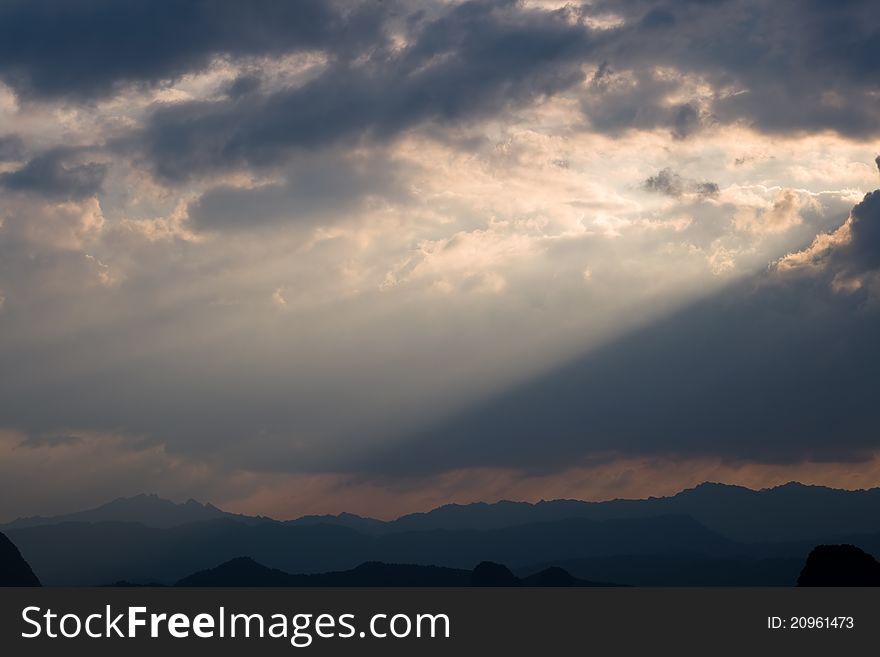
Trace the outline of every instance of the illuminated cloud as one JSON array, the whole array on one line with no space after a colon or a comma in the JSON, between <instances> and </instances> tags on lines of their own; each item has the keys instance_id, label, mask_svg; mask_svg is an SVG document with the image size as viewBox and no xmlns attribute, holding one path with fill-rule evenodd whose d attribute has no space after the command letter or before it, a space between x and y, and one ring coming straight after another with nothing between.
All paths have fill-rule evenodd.
<instances>
[{"instance_id":1,"label":"illuminated cloud","mask_svg":"<svg viewBox=\"0 0 880 657\"><path fill-rule=\"evenodd\" d=\"M18 437L4 447L20 472L45 467L44 506L67 499L90 459L118 469L89 498L159 489L172 496L199 495L253 510L300 494L318 509L339 510L358 496L333 492L357 481L387 503L414 473L428 477L428 491L410 490L400 508L484 495L606 494L577 482L570 472L612 452L616 463L746 463L732 478L766 467L874 458L876 417L865 391L875 387L878 247L878 87L874 3L609 0L580 5L552 0L235 2L182 0L158 12L152 2L34 0L0 4L0 427ZM672 466L654 480L663 491L688 477Z\"/></svg>"}]
</instances>

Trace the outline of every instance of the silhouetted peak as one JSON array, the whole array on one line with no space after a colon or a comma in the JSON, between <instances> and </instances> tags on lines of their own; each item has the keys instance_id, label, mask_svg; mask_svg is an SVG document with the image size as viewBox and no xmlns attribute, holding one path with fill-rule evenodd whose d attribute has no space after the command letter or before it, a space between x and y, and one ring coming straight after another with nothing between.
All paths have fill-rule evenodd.
<instances>
[{"instance_id":1,"label":"silhouetted peak","mask_svg":"<svg viewBox=\"0 0 880 657\"><path fill-rule=\"evenodd\" d=\"M483 587L509 587L518 585L518 580L506 566L496 563L487 561L483 561L476 566L473 571L471 580L472 586Z\"/></svg>"},{"instance_id":2,"label":"silhouetted peak","mask_svg":"<svg viewBox=\"0 0 880 657\"><path fill-rule=\"evenodd\" d=\"M211 505L206 505L192 499L184 503L176 503L160 497L154 493L142 493L129 497L120 497L97 507L73 513L50 517L41 517L21 518L5 526L9 528L44 525L65 522L132 522L154 527L166 528L176 526L190 522L201 521L233 516Z\"/></svg>"},{"instance_id":3,"label":"silhouetted peak","mask_svg":"<svg viewBox=\"0 0 880 657\"><path fill-rule=\"evenodd\" d=\"M40 582L29 565L24 559L18 549L4 534L0 533L0 587L40 586Z\"/></svg>"},{"instance_id":4,"label":"silhouetted peak","mask_svg":"<svg viewBox=\"0 0 880 657\"><path fill-rule=\"evenodd\" d=\"M290 584L291 576L279 570L267 567L247 556L240 556L227 561L213 568L197 572L177 582L176 586L191 587L228 586L234 587L243 586L277 586Z\"/></svg>"},{"instance_id":5,"label":"silhouetted peak","mask_svg":"<svg viewBox=\"0 0 880 657\"><path fill-rule=\"evenodd\" d=\"M523 579L523 584L530 586L543 587L569 587L577 584L577 580L566 570L560 567L550 567Z\"/></svg>"},{"instance_id":6,"label":"silhouetted peak","mask_svg":"<svg viewBox=\"0 0 880 657\"><path fill-rule=\"evenodd\" d=\"M798 489L815 488L825 488L825 487L806 484L792 480L783 484L774 487L770 487L769 490L778 489L790 489L794 490Z\"/></svg>"},{"instance_id":7,"label":"silhouetted peak","mask_svg":"<svg viewBox=\"0 0 880 657\"><path fill-rule=\"evenodd\" d=\"M683 497L697 495L713 495L733 493L754 493L755 491L746 487L737 485L706 481L699 484L693 487L684 489L673 497Z\"/></svg>"},{"instance_id":8,"label":"silhouetted peak","mask_svg":"<svg viewBox=\"0 0 880 657\"><path fill-rule=\"evenodd\" d=\"M842 545L819 545L811 551L798 579L798 586L880 586L880 563L872 556L854 545L844 544Z\"/></svg>"}]
</instances>

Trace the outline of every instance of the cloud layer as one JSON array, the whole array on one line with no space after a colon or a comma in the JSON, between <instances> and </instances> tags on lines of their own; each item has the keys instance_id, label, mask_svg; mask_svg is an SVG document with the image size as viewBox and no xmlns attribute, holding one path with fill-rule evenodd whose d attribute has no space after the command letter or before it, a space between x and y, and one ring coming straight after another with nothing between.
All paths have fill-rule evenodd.
<instances>
[{"instance_id":1,"label":"cloud layer","mask_svg":"<svg viewBox=\"0 0 880 657\"><path fill-rule=\"evenodd\" d=\"M228 2L224 0L126 3L0 0L0 422L6 452L28 468L64 471L43 493L25 492L43 512L88 478L98 493L134 494L152 486L183 497L200 491L242 509L321 489L342 510L347 489L365 505L387 503L404 488L412 504L497 494L535 495L576 485L572 467L609 482L634 463L722 463L728 472L834 471L856 462L869 479L876 448L876 335L880 231L877 40L876 3L621 0L580 4L540 0ZM659 467L657 482L681 477L681 469ZM430 490L414 490L415 475L430 477ZM235 492L224 496L222 483L235 479ZM18 478L7 494L30 489Z\"/></svg>"}]
</instances>

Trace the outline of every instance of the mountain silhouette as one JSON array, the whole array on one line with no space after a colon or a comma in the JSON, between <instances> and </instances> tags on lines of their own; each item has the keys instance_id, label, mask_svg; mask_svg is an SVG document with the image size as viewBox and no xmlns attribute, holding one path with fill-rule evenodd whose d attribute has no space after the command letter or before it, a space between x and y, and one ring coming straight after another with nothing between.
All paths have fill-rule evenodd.
<instances>
[{"instance_id":1,"label":"mountain silhouette","mask_svg":"<svg viewBox=\"0 0 880 657\"><path fill-rule=\"evenodd\" d=\"M843 587L880 586L880 563L873 557L854 545L844 544L842 545L819 545L811 551L797 581L797 586L808 587L821 587L838 586Z\"/></svg>"},{"instance_id":2,"label":"mountain silhouette","mask_svg":"<svg viewBox=\"0 0 880 657\"><path fill-rule=\"evenodd\" d=\"M18 549L4 534L0 533L0 587L27 587L40 586L40 582L28 564L21 555Z\"/></svg>"},{"instance_id":3,"label":"mountain silhouette","mask_svg":"<svg viewBox=\"0 0 880 657\"><path fill-rule=\"evenodd\" d=\"M510 570L506 566L492 562L485 561L480 563L475 567L471 576L471 585L481 587L506 587L517 586L519 581Z\"/></svg>"},{"instance_id":4,"label":"mountain silhouette","mask_svg":"<svg viewBox=\"0 0 880 657\"><path fill-rule=\"evenodd\" d=\"M724 484L706 482L671 496L591 502L572 500L541 501L536 503L501 501L494 503L448 504L427 512L407 514L395 520L385 521L347 513L335 515L308 515L281 523L294 527L332 525L371 535L433 530L480 530L499 529L527 524L580 518L596 520L666 516L690 516L709 529L737 542L810 541L814 544L831 536L865 533L880 533L880 488L850 491L795 483L759 490ZM210 504L202 504L193 500L179 505L151 494L113 500L94 509L59 516L20 518L0 527L4 530L59 524L65 522L137 522L151 527L170 528L193 522L226 519L252 524L275 521L269 518L228 513Z\"/></svg>"},{"instance_id":5,"label":"mountain silhouette","mask_svg":"<svg viewBox=\"0 0 880 657\"><path fill-rule=\"evenodd\" d=\"M245 522L258 522L266 519L229 513L221 510L211 504L203 504L191 499L184 503L180 504L163 499L154 494L142 494L133 497L119 498L93 509L58 516L48 517L35 516L17 519L1 527L8 529L52 525L67 522L133 522L156 528L168 528L194 522L224 518L233 519Z\"/></svg>"},{"instance_id":6,"label":"mountain silhouette","mask_svg":"<svg viewBox=\"0 0 880 657\"><path fill-rule=\"evenodd\" d=\"M200 571L179 580L175 585L179 587L457 587L480 586L600 586L604 585L575 578L561 568L554 568L523 578L516 577L506 566L489 562L481 562L472 571L468 570L409 564L390 564L378 562L366 562L350 570L315 574L290 574L281 570L267 567L248 557L238 557L213 568Z\"/></svg>"},{"instance_id":7,"label":"mountain silhouette","mask_svg":"<svg viewBox=\"0 0 880 657\"><path fill-rule=\"evenodd\" d=\"M805 485L794 482L758 491L739 486L706 482L672 496L633 500L620 499L601 502L586 502L574 500L558 500L533 503L503 501L491 504L446 505L425 513L410 514L385 524L383 532L435 529L493 529L528 523L579 517L595 520L618 518L642 518L652 516L684 515L692 517L708 528L733 540L743 542L763 542L801 540L816 540L837 534L880 533L880 488L852 491Z\"/></svg>"},{"instance_id":8,"label":"mountain silhouette","mask_svg":"<svg viewBox=\"0 0 880 657\"><path fill-rule=\"evenodd\" d=\"M40 572L44 582L53 585L92 585L118 581L172 583L192 573L246 554L261 563L287 572L312 573L347 570L367 561L429 565L466 569L481 561L492 561L518 568L532 564L611 554L731 554L743 548L712 532L689 517L665 517L595 521L579 518L484 531L472 530L437 530L369 536L344 527L328 525L292 526L281 523L250 524L224 519L160 529L133 523L65 523L7 530L30 563Z\"/></svg>"},{"instance_id":9,"label":"mountain silhouette","mask_svg":"<svg viewBox=\"0 0 880 657\"><path fill-rule=\"evenodd\" d=\"M488 562L509 566L517 578L527 578L543 570L548 581L558 582L557 566L577 580L647 586L794 585L807 554L818 544L852 544L869 554L880 555L880 489L849 491L793 483L757 491L737 486L705 483L669 497L599 502L567 500L449 505L387 521L346 514L302 517L290 522L228 513L211 505L191 501L179 505L149 494L119 499L95 509L51 518L22 518L2 528L47 585L96 585L116 581L167 585L245 554L279 572L309 575L352 572L365 563L431 565L470 573L475 563Z\"/></svg>"}]
</instances>

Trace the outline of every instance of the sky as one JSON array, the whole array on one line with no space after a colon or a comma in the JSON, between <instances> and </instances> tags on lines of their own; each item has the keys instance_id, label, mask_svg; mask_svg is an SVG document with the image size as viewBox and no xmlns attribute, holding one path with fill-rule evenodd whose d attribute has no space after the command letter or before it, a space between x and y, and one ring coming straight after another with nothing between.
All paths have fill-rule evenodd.
<instances>
[{"instance_id":1,"label":"sky","mask_svg":"<svg viewBox=\"0 0 880 657\"><path fill-rule=\"evenodd\" d=\"M281 517L347 511L386 518L451 502L659 496L708 480L762 487L794 480L851 488L880 486L880 350L876 342L880 320L880 10L872 0L773 2L766 0L600 0L584 3L541 0L300 0L295 2L212 0L0 0L0 519L71 511L140 492L210 501L230 510Z\"/></svg>"}]
</instances>

